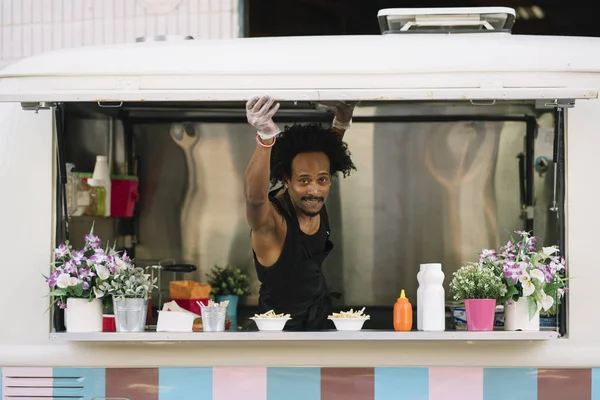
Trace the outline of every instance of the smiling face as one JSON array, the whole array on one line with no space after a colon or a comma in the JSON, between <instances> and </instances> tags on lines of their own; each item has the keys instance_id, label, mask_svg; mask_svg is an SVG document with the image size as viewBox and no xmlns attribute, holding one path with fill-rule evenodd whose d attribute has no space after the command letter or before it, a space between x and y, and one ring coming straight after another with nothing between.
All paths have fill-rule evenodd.
<instances>
[{"instance_id":1,"label":"smiling face","mask_svg":"<svg viewBox=\"0 0 600 400\"><path fill-rule=\"evenodd\" d=\"M310 217L318 215L326 200L331 186L330 161L326 154L322 152L309 152L307 153L300 153L292 160L291 177L284 182L287 184L290 197L295 209Z\"/></svg>"}]
</instances>

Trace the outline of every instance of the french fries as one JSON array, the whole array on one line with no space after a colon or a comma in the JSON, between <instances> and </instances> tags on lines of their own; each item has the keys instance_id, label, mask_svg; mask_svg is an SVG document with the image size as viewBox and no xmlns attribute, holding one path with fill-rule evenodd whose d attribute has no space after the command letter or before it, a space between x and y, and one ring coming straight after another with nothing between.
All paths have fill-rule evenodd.
<instances>
[{"instance_id":1,"label":"french fries","mask_svg":"<svg viewBox=\"0 0 600 400\"><path fill-rule=\"evenodd\" d=\"M369 315L364 314L365 307L364 307L360 310L355 311L351 308L350 311L343 311L339 313L333 313L327 318L330 319L348 318L359 319L370 319Z\"/></svg>"},{"instance_id":2,"label":"french fries","mask_svg":"<svg viewBox=\"0 0 600 400\"><path fill-rule=\"evenodd\" d=\"M263 314L256 314L255 313L254 318L290 318L290 314L275 314L274 310L269 310L269 311Z\"/></svg>"}]
</instances>

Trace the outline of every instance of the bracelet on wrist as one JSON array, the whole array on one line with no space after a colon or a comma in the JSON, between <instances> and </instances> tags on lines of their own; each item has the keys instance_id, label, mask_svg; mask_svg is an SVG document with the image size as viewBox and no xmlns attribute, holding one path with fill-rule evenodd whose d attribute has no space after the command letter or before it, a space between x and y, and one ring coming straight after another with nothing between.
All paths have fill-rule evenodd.
<instances>
[{"instance_id":1,"label":"bracelet on wrist","mask_svg":"<svg viewBox=\"0 0 600 400\"><path fill-rule=\"evenodd\" d=\"M270 144L264 144L261 139L259 134L257 134L256 137L256 142L261 146L265 148L272 148L276 141L276 136L272 137L272 143Z\"/></svg>"}]
</instances>

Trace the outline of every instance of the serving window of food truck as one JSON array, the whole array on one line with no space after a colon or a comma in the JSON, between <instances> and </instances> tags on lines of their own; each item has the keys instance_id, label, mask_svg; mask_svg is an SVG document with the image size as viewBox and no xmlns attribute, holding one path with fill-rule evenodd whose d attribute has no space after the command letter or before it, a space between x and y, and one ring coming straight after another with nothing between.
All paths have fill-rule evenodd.
<instances>
[{"instance_id":1,"label":"serving window of food truck","mask_svg":"<svg viewBox=\"0 0 600 400\"><path fill-rule=\"evenodd\" d=\"M74 249L85 248L91 228L104 245L125 253L157 281L151 293L142 332L112 332L111 323L121 310L107 305L100 332L78 331L65 322L65 311L58 306L51 309L50 339L56 341L211 341L434 340L539 341L569 337L569 296L552 312L540 312L539 330L506 330L503 305L497 308L493 331L467 331L464 304L454 301L448 288L453 273L468 262L476 262L484 249L500 249L516 231L531 232L544 247L556 246L569 261L565 150L570 112L597 97L596 81L563 73L564 63L552 53L550 40L516 39L509 33L514 15L502 8L485 13L460 15L459 23L442 14L416 16L397 9L379 13L383 36L209 41L180 40L142 43L58 52L26 59L4 70L0 76L0 101L20 103L18 114L42 134L52 136L52 250L68 240ZM335 177L327 204L335 250L323 266L330 287L343 295L334 301L334 312L363 309L370 317L358 331L337 331L332 322L329 330L314 332L260 332L251 317L257 313L259 284L254 268L243 188L244 172L256 145L256 132L246 121L246 100L262 93L272 95L281 105L273 120L280 126L317 121L329 127L334 117L332 102L357 102L345 139L357 169L348 178ZM443 329L417 329L419 266L430 263L442 264L444 283ZM215 301L229 301L224 332L208 332L201 317L160 323L166 313L197 313L214 296ZM210 281L216 267L229 267L248 277L248 287L241 278L239 302ZM402 289L414 307L412 332L394 331L393 307ZM571 68L580 68L581 56L572 51ZM465 32L446 36L450 26L460 26ZM110 175L110 185L103 184L102 173ZM287 48L286 58L274 56Z\"/></svg>"}]
</instances>

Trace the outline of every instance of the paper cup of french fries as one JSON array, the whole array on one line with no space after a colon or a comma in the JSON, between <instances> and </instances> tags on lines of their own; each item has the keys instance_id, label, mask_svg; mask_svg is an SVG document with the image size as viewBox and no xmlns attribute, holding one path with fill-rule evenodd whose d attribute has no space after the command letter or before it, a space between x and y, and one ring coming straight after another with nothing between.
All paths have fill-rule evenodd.
<instances>
[{"instance_id":1,"label":"paper cup of french fries","mask_svg":"<svg viewBox=\"0 0 600 400\"><path fill-rule=\"evenodd\" d=\"M343 311L339 313L334 313L327 318L333 322L335 326L338 331L360 331L364 325L365 321L370 319L369 315L364 314L365 306L360 310L354 311L352 308L348 311Z\"/></svg>"},{"instance_id":2,"label":"paper cup of french fries","mask_svg":"<svg viewBox=\"0 0 600 400\"><path fill-rule=\"evenodd\" d=\"M252 317L250 319L254 321L260 331L282 331L287 321L291 319L290 314L276 314L273 309L263 314L256 314Z\"/></svg>"}]
</instances>

